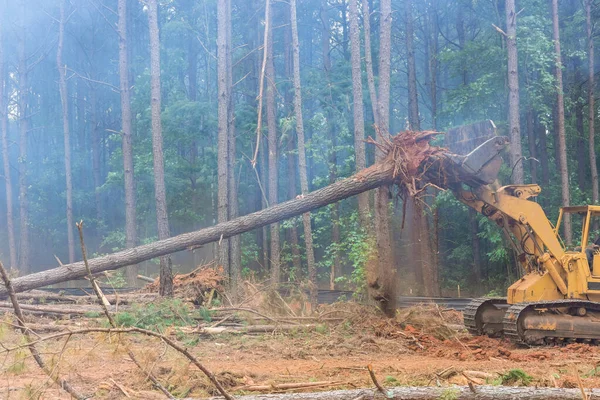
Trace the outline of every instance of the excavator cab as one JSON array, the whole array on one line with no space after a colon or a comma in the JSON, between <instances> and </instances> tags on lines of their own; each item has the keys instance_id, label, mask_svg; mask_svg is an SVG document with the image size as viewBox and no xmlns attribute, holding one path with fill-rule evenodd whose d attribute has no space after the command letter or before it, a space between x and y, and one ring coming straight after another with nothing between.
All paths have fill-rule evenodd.
<instances>
[{"instance_id":1,"label":"excavator cab","mask_svg":"<svg viewBox=\"0 0 600 400\"><path fill-rule=\"evenodd\" d=\"M573 226L576 231L581 231L581 244L574 247L573 251L579 252L585 254L592 277L600 277L600 232L598 228L600 225L600 206L592 205L586 206L580 206L562 207L559 212L558 220L556 226L557 233L565 214L569 214L572 216Z\"/></svg>"}]
</instances>

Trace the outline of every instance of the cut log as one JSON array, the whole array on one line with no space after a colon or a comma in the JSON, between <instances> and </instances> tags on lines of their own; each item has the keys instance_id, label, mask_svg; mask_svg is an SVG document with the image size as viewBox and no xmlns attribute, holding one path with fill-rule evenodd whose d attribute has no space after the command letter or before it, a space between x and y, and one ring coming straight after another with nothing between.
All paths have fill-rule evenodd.
<instances>
[{"instance_id":1,"label":"cut log","mask_svg":"<svg viewBox=\"0 0 600 400\"><path fill-rule=\"evenodd\" d=\"M389 399L418 400L427 400L444 398L462 400L510 400L517 399L540 400L582 400L582 394L580 389L539 388L531 387L478 386L472 389L466 385L461 387L398 387L386 389ZM261 395L238 396L236 400L344 400L353 399L372 400L385 398L376 390L358 389L356 390L342 390L323 392L291 394L293 393ZM600 400L600 389L585 389L586 394L589 400ZM222 399L222 397L214 397L210 400ZM189 398L185 400L195 400Z\"/></svg>"},{"instance_id":2,"label":"cut log","mask_svg":"<svg viewBox=\"0 0 600 400\"><path fill-rule=\"evenodd\" d=\"M385 161L364 170L353 176L298 198L207 228L197 231L178 235L173 237L88 260L92 273L98 273L140 263L158 257L187 249L191 247L205 244L228 238L275 222L294 217L301 214L375 188L384 185L388 185L394 183L394 175L395 165L393 161ZM12 281L15 292L21 292L41 287L81 278L87 275L86 269L82 261L71 264L67 264L56 268L16 278ZM6 296L7 292L4 286L0 284L0 296Z\"/></svg>"}]
</instances>

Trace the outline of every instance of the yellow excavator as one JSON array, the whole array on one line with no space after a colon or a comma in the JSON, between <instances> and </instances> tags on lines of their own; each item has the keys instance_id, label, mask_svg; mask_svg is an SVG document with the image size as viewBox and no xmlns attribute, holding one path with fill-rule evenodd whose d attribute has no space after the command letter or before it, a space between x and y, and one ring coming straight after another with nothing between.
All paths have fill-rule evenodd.
<instances>
[{"instance_id":1,"label":"yellow excavator","mask_svg":"<svg viewBox=\"0 0 600 400\"><path fill-rule=\"evenodd\" d=\"M531 345L576 341L597 343L600 339L600 255L590 238L590 230L595 218L600 217L600 206L592 205L560 208L557 224L553 225L542 208L535 200L542 188L534 184L498 186L495 182L502 162L501 154L508 144L507 137L495 136L486 140L465 156L450 154L443 165L434 166L425 172L427 179L436 185L452 191L459 201L493 221L509 237L524 275L509 287L506 298L475 298L464 311L464 321L467 328L473 335L505 336L516 342ZM574 224L581 233L581 241L577 247L567 249L559 234L561 222L566 214L571 214Z\"/></svg>"}]
</instances>

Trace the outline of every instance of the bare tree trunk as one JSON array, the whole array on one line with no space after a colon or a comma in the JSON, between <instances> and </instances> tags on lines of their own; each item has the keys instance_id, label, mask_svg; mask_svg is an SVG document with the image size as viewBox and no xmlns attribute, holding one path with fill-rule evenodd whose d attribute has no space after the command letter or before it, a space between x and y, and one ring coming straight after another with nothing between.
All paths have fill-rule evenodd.
<instances>
[{"instance_id":1,"label":"bare tree trunk","mask_svg":"<svg viewBox=\"0 0 600 400\"><path fill-rule=\"evenodd\" d=\"M298 33L296 11L296 0L290 0L290 16L292 35L293 61L294 104L294 108L296 119L296 126L298 142L298 152L300 183L302 196L307 195L309 190L308 185L304 129L302 114L302 99L300 75L300 62ZM306 255L308 270L308 276L310 284L310 299L313 310L317 307L317 273L314 255L313 244L311 221L311 217L309 212L303 214L303 221Z\"/></svg>"},{"instance_id":2,"label":"bare tree trunk","mask_svg":"<svg viewBox=\"0 0 600 400\"><path fill-rule=\"evenodd\" d=\"M565 131L564 102L562 71L561 51L559 27L558 4L558 0L552 0L553 33L553 37L555 48L556 65L555 69L556 73L557 97L557 126L558 148L560 164L560 168L562 203L562 206L570 206L569 178L568 171L566 146ZM567 245L572 244L572 231L570 214L566 213L564 216L563 229L564 238Z\"/></svg>"},{"instance_id":3,"label":"bare tree trunk","mask_svg":"<svg viewBox=\"0 0 600 400\"><path fill-rule=\"evenodd\" d=\"M122 146L124 170L125 214L126 247L131 248L135 247L137 240L135 189L133 155L132 122L129 77L128 45L127 24L127 0L118 0L118 23L119 45L119 65L122 130ZM137 265L131 265L127 267L127 279L129 287L135 287L137 284Z\"/></svg>"},{"instance_id":4,"label":"bare tree trunk","mask_svg":"<svg viewBox=\"0 0 600 400\"><path fill-rule=\"evenodd\" d=\"M278 203L278 148L275 97L276 88L275 85L275 78L273 46L273 32L271 28L268 33L267 50L266 78L267 82L266 95L267 117L268 143L268 193L269 207ZM281 281L280 248L280 243L279 224L275 223L270 226L270 258L271 280L274 285L278 285ZM272 7L270 3L268 7Z\"/></svg>"},{"instance_id":5,"label":"bare tree trunk","mask_svg":"<svg viewBox=\"0 0 600 400\"><path fill-rule=\"evenodd\" d=\"M413 5L412 0L406 0L405 4L406 28L407 68L408 66L408 83L409 105L409 124L411 130L419 131L421 130L420 125L418 103L417 81L416 74L415 55L413 41L414 29L413 24L412 9Z\"/></svg>"},{"instance_id":6,"label":"bare tree trunk","mask_svg":"<svg viewBox=\"0 0 600 400\"><path fill-rule=\"evenodd\" d=\"M588 80L588 108L589 106L588 123L589 129L588 144L589 158L591 171L592 191L592 203L597 205L600 199L599 194L598 173L596 160L595 147L595 100L594 96L595 84L594 40L593 33L593 27L591 13L591 9L593 0L587 0L585 5L586 11L588 50L589 75ZM597 229L597 220L595 223L595 229Z\"/></svg>"},{"instance_id":7,"label":"bare tree trunk","mask_svg":"<svg viewBox=\"0 0 600 400\"><path fill-rule=\"evenodd\" d=\"M8 240L10 261L10 269L16 269L18 265L17 262L17 252L14 229L13 204L13 192L10 162L10 158L8 138L8 103L7 96L9 89L9 84L5 69L6 62L4 52L4 40L3 36L4 24L0 28L0 129L2 144L2 152L4 175L6 195L6 215Z\"/></svg>"},{"instance_id":8,"label":"bare tree trunk","mask_svg":"<svg viewBox=\"0 0 600 400\"><path fill-rule=\"evenodd\" d=\"M471 240L473 255L473 262L474 282L477 284L481 282L482 276L482 263L480 249L480 242L478 234L479 229L477 219L477 214L474 209L469 208L469 223L471 236Z\"/></svg>"},{"instance_id":9,"label":"bare tree trunk","mask_svg":"<svg viewBox=\"0 0 600 400\"><path fill-rule=\"evenodd\" d=\"M431 109L432 119L432 129L437 131L437 85L438 63L438 55L439 47L438 38L439 32L438 19L437 0L432 0L431 4L428 11L429 17L429 23L431 26L430 30L432 35L430 42L429 60L430 80Z\"/></svg>"},{"instance_id":10,"label":"bare tree trunk","mask_svg":"<svg viewBox=\"0 0 600 400\"><path fill-rule=\"evenodd\" d=\"M27 27L25 21L25 17L27 8L25 0L21 0L20 7L20 32L18 36L17 50L18 54L18 79L19 83L18 94L19 130L19 198L20 224L20 249L19 270L21 274L26 274L30 271L29 262L30 251L29 242L29 227L27 171L28 162L27 155L27 139L29 127L29 117L28 113L29 89L28 79L29 67L27 64L26 45Z\"/></svg>"},{"instance_id":11,"label":"bare tree trunk","mask_svg":"<svg viewBox=\"0 0 600 400\"><path fill-rule=\"evenodd\" d=\"M378 299L381 309L388 315L395 313L396 302L397 282L395 261L391 243L390 214L389 206L390 202L390 187L382 186L376 191L375 200L375 218L377 249L378 271L376 282L371 281L369 287L376 290L381 287L383 296ZM381 10L380 31L379 66L378 115L379 121L377 139L380 144L389 138L389 126L391 56L391 39L392 15L391 0L381 0L380 5ZM376 160L381 161L384 155L379 149L376 153Z\"/></svg>"},{"instance_id":12,"label":"bare tree trunk","mask_svg":"<svg viewBox=\"0 0 600 400\"><path fill-rule=\"evenodd\" d=\"M340 241L339 216L339 203L334 203L330 205L331 237L332 255L333 259L330 266L330 280L329 284L330 290L335 290L335 281L336 277L341 275L341 260L338 245ZM331 29L327 12L329 5L327 0L322 0L320 10L322 51L323 55L323 65L328 87L331 87L331 64L330 51ZM331 89L329 92L329 100L331 104L327 109L326 113L327 117L327 133L331 142L331 147L329 150L329 183L331 184L335 182L337 178L337 145L336 134L334 131L334 118L331 108L334 107L334 101ZM342 12L342 18L346 14Z\"/></svg>"},{"instance_id":13,"label":"bare tree trunk","mask_svg":"<svg viewBox=\"0 0 600 400\"><path fill-rule=\"evenodd\" d=\"M375 86L372 57L371 48L370 14L369 7L369 0L363 0L363 16L365 55L365 60L367 76L367 80L372 107L375 126L379 126L379 117L377 109L378 106L377 93Z\"/></svg>"},{"instance_id":14,"label":"bare tree trunk","mask_svg":"<svg viewBox=\"0 0 600 400\"><path fill-rule=\"evenodd\" d=\"M253 230L266 225L303 214L315 209L330 204L383 185L391 185L394 181L395 162L388 160L384 160L350 177L305 195L247 215L194 232L185 233L152 243L125 250L105 256L89 260L89 265L93 273L116 269L187 249L191 247L218 241ZM13 279L13 286L16 292L20 292L79 278L87 275L87 270L82 261L71 264ZM0 285L0 296L6 295L6 289Z\"/></svg>"},{"instance_id":15,"label":"bare tree trunk","mask_svg":"<svg viewBox=\"0 0 600 400\"><path fill-rule=\"evenodd\" d=\"M549 183L549 163L548 158L547 135L545 126L540 123L539 118L536 118L534 122L534 129L536 129L538 133L539 145L538 151L540 163L541 171L541 181L543 186L547 186Z\"/></svg>"},{"instance_id":16,"label":"bare tree trunk","mask_svg":"<svg viewBox=\"0 0 600 400\"><path fill-rule=\"evenodd\" d=\"M230 101L229 96L227 70L227 20L227 0L217 0L217 53L218 107L218 169L217 173L218 177L218 202L217 207L218 223L222 223L228 220L228 213L229 209L228 200L228 168L229 164L228 159L228 110ZM225 239L218 244L218 263L229 273L229 241Z\"/></svg>"},{"instance_id":17,"label":"bare tree trunk","mask_svg":"<svg viewBox=\"0 0 600 400\"><path fill-rule=\"evenodd\" d=\"M75 246L73 230L74 229L73 216L73 208L72 194L73 190L71 164L70 129L69 124L67 82L66 80L67 68L62 59L64 43L64 33L66 21L65 12L65 0L60 0L60 9L59 32L57 50L57 69L59 73L59 88L62 107L62 113L64 137L64 151L66 186L66 209L67 227L68 247L69 263L75 262Z\"/></svg>"},{"instance_id":18,"label":"bare tree trunk","mask_svg":"<svg viewBox=\"0 0 600 400\"><path fill-rule=\"evenodd\" d=\"M292 131L287 141L287 160L288 182L288 199L294 199L297 194L296 160L295 151L295 139ZM301 281L303 272L302 269L301 257L299 244L298 231L295 224L291 224L288 233L292 256L292 264L296 281ZM293 75L293 64L292 59L293 55L291 33L291 28L285 30L284 39L284 46L285 50L284 54L285 72L286 77L291 80ZM293 110L293 95L290 90L286 90L285 99L285 103ZM289 9L287 9L288 17L289 20Z\"/></svg>"},{"instance_id":19,"label":"bare tree trunk","mask_svg":"<svg viewBox=\"0 0 600 400\"><path fill-rule=\"evenodd\" d=\"M573 105L575 117L575 127L577 134L577 154L582 155L586 153L586 145L584 137L584 115L583 88L580 82L582 82L581 66L582 62L578 57L573 57L574 73L574 82L577 87L575 91L576 99L573 100ZM587 177L587 157L579 156L577 159L577 182L579 189L583 192L585 192L588 186Z\"/></svg>"},{"instance_id":20,"label":"bare tree trunk","mask_svg":"<svg viewBox=\"0 0 600 400\"><path fill-rule=\"evenodd\" d=\"M167 239L170 235L168 217L165 182L161 114L160 42L159 37L158 14L158 0L148 0L148 18L150 42L151 76L151 98L152 132L153 163L155 194L155 201L158 235L159 240ZM160 258L160 285L159 292L161 296L173 296L173 276L171 260L169 256L164 256Z\"/></svg>"},{"instance_id":21,"label":"bare tree trunk","mask_svg":"<svg viewBox=\"0 0 600 400\"><path fill-rule=\"evenodd\" d=\"M361 59L359 18L358 9L358 0L350 0L349 5L350 52L351 52L353 104L354 144L356 171L357 173L366 167L365 130L363 95ZM366 232L370 232L370 209L368 193L363 193L358 195L358 211L361 228Z\"/></svg>"},{"instance_id":22,"label":"bare tree trunk","mask_svg":"<svg viewBox=\"0 0 600 400\"><path fill-rule=\"evenodd\" d=\"M229 93L228 118L228 175L229 215L229 219L237 218L239 214L238 201L238 188L235 176L236 150L235 115L234 110L233 83L232 44L231 31L232 27L231 20L231 0L227 0L227 70L227 85ZM241 237L237 235L229 239L230 249L229 248L230 264L230 269L229 273L230 281L230 288L234 299L238 299L238 286L241 279Z\"/></svg>"},{"instance_id":23,"label":"bare tree trunk","mask_svg":"<svg viewBox=\"0 0 600 400\"><path fill-rule=\"evenodd\" d=\"M99 189L102 185L101 152L101 136L98 129L97 102L97 91L96 87L91 87L90 94L91 122L92 154L92 169L94 185L96 212L96 217L98 225L104 217L104 211L102 195Z\"/></svg>"},{"instance_id":24,"label":"bare tree trunk","mask_svg":"<svg viewBox=\"0 0 600 400\"><path fill-rule=\"evenodd\" d=\"M529 164L530 164L531 183L538 183L537 170L537 164L539 161L537 160L536 137L534 122L534 117L533 110L529 104L527 112L527 124L528 144L530 160Z\"/></svg>"},{"instance_id":25,"label":"bare tree trunk","mask_svg":"<svg viewBox=\"0 0 600 400\"><path fill-rule=\"evenodd\" d=\"M505 4L506 12L506 38L508 57L508 76L509 98L509 120L510 142L510 156L512 172L512 182L516 184L523 184L524 180L522 157L520 126L519 99L518 55L516 37L516 22L517 16L515 8L515 0L506 0Z\"/></svg>"}]
</instances>

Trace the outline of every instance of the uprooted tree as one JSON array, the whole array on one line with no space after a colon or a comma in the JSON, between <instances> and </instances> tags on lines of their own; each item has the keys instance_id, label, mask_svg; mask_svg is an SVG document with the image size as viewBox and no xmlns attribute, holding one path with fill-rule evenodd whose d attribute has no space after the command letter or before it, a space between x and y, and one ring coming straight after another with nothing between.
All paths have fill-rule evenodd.
<instances>
[{"instance_id":1,"label":"uprooted tree","mask_svg":"<svg viewBox=\"0 0 600 400\"><path fill-rule=\"evenodd\" d=\"M442 184L439 179L439 172L435 177L431 177L431 171L447 171L446 163L449 159L442 148L432 146L428 143L437 132L402 132L383 145L377 144L385 151L386 156L383 160L364 170L350 177L295 199L207 228L132 248L89 260L89 266L93 274L109 270L113 270L197 246L218 241L313 210L372 189L386 185L398 185L400 196L418 196L423 186L430 182L442 187L459 177L444 173ZM13 279L14 292L21 292L45 286L85 277L88 273L82 261ZM377 301L385 312L394 308L394 286L389 284L389 277L393 276L394 266L376 263L369 263L367 277L370 296ZM0 286L0 296L5 296L7 292L5 286Z\"/></svg>"}]
</instances>

